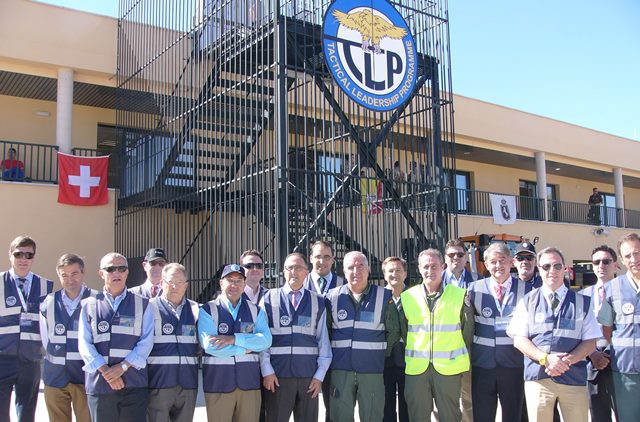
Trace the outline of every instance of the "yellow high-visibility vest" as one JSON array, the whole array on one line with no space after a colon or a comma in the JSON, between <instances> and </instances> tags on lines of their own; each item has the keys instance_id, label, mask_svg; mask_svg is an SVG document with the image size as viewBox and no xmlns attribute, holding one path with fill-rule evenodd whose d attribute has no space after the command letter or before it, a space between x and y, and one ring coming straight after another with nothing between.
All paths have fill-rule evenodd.
<instances>
[{"instance_id":1,"label":"yellow high-visibility vest","mask_svg":"<svg viewBox=\"0 0 640 422\"><path fill-rule=\"evenodd\" d=\"M401 301L408 324L407 342L405 351L406 375L419 375L426 371L432 362L436 371L443 375L453 375L468 371L470 367L469 355L463 339L460 316L466 293L465 289L450 285L445 286L442 296L437 300L433 313L428 309L425 290L423 285L417 285L407 290L401 294Z\"/></svg>"}]
</instances>

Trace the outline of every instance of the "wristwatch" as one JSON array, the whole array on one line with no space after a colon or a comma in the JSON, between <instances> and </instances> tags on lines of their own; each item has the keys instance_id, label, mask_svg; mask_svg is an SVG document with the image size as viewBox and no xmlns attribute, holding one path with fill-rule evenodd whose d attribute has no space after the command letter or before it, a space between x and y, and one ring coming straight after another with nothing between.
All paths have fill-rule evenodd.
<instances>
[{"instance_id":1,"label":"wristwatch","mask_svg":"<svg viewBox=\"0 0 640 422\"><path fill-rule=\"evenodd\" d=\"M123 372L125 372L129 369L129 365L125 362L122 362L120 365L121 369L122 367Z\"/></svg>"},{"instance_id":2,"label":"wristwatch","mask_svg":"<svg viewBox=\"0 0 640 422\"><path fill-rule=\"evenodd\" d=\"M548 354L546 353L545 353L542 358L538 359L540 360L538 361L541 366L546 366Z\"/></svg>"}]
</instances>

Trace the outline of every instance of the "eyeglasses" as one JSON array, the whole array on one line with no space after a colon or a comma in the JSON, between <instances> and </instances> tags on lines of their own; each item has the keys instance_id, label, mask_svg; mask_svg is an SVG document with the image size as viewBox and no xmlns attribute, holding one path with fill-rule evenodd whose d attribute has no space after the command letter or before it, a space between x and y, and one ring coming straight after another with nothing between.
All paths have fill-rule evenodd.
<instances>
[{"instance_id":1,"label":"eyeglasses","mask_svg":"<svg viewBox=\"0 0 640 422\"><path fill-rule=\"evenodd\" d=\"M163 267L167 264L166 261L160 260L156 260L154 261L147 261L147 263L151 266L158 266Z\"/></svg>"},{"instance_id":2,"label":"eyeglasses","mask_svg":"<svg viewBox=\"0 0 640 422\"><path fill-rule=\"evenodd\" d=\"M30 252L26 252L16 251L12 253L13 257L19 259L25 259L30 260L34 258L35 254L36 253Z\"/></svg>"},{"instance_id":3,"label":"eyeglasses","mask_svg":"<svg viewBox=\"0 0 640 422\"><path fill-rule=\"evenodd\" d=\"M262 269L264 268L264 264L262 263L249 263L241 265L246 269Z\"/></svg>"},{"instance_id":4,"label":"eyeglasses","mask_svg":"<svg viewBox=\"0 0 640 422\"><path fill-rule=\"evenodd\" d=\"M608 265L612 263L614 261L611 259L603 259L601 260L593 260L592 262L593 266L598 266L602 263L604 265Z\"/></svg>"},{"instance_id":5,"label":"eyeglasses","mask_svg":"<svg viewBox=\"0 0 640 422\"><path fill-rule=\"evenodd\" d=\"M527 260L525 261L533 261L535 258L535 256L526 254L527 255L517 255L516 254L515 259L520 262Z\"/></svg>"},{"instance_id":6,"label":"eyeglasses","mask_svg":"<svg viewBox=\"0 0 640 422\"><path fill-rule=\"evenodd\" d=\"M108 273L112 273L116 271L120 272L121 273L125 272L129 269L128 268L127 266L108 266L108 267L101 268Z\"/></svg>"},{"instance_id":7,"label":"eyeglasses","mask_svg":"<svg viewBox=\"0 0 640 422\"><path fill-rule=\"evenodd\" d=\"M555 263L557 264L547 264L541 265L542 270L547 271L548 271L552 268L557 271L559 271L563 269L564 268L564 264L560 263Z\"/></svg>"},{"instance_id":8,"label":"eyeglasses","mask_svg":"<svg viewBox=\"0 0 640 422\"><path fill-rule=\"evenodd\" d=\"M284 269L285 271L292 272L301 270L305 268L304 266L296 265L292 265L290 266L285 266Z\"/></svg>"},{"instance_id":9,"label":"eyeglasses","mask_svg":"<svg viewBox=\"0 0 640 422\"><path fill-rule=\"evenodd\" d=\"M455 257L461 258L465 256L465 253L461 252L456 252L458 253L450 253L446 254L449 258L453 259Z\"/></svg>"},{"instance_id":10,"label":"eyeglasses","mask_svg":"<svg viewBox=\"0 0 640 422\"><path fill-rule=\"evenodd\" d=\"M245 282L245 278L235 279L224 278L223 280L227 282L228 284L233 285L240 285L244 283Z\"/></svg>"},{"instance_id":11,"label":"eyeglasses","mask_svg":"<svg viewBox=\"0 0 640 422\"><path fill-rule=\"evenodd\" d=\"M168 285L170 285L174 287L175 288L180 288L185 286L189 283L187 282L178 282L168 281L163 279L162 281Z\"/></svg>"}]
</instances>

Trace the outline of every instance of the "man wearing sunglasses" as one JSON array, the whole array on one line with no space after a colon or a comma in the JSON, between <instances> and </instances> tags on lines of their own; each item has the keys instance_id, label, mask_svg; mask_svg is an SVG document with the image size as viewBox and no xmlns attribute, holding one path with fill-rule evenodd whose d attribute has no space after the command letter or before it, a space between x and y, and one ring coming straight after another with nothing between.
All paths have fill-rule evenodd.
<instances>
[{"instance_id":1,"label":"man wearing sunglasses","mask_svg":"<svg viewBox=\"0 0 640 422\"><path fill-rule=\"evenodd\" d=\"M202 306L198 320L198 335L204 352L203 361L203 386L208 422L222 421L253 422L259 420L261 401L261 379L259 353L271 346L272 338L264 309L243 298L245 283L245 269L236 263L224 266L220 280L221 294L215 299Z\"/></svg>"},{"instance_id":2,"label":"man wearing sunglasses","mask_svg":"<svg viewBox=\"0 0 640 422\"><path fill-rule=\"evenodd\" d=\"M148 359L149 393L149 403L147 411L147 421L192 422L195 409L198 386L198 364L197 360L198 344L196 328L199 312L199 306L196 302L186 299L186 292L188 285L187 275L185 267L177 263L169 263L162 270L162 295L150 300L150 307L155 315L154 344Z\"/></svg>"},{"instance_id":3,"label":"man wearing sunglasses","mask_svg":"<svg viewBox=\"0 0 640 422\"><path fill-rule=\"evenodd\" d=\"M542 280L539 274L536 274L536 268L537 262L535 246L531 243L526 241L518 244L516 247L516 251L513 260L513 264L518 272L518 279L529 284L530 288L539 288L542 284Z\"/></svg>"},{"instance_id":4,"label":"man wearing sunglasses","mask_svg":"<svg viewBox=\"0 0 640 422\"><path fill-rule=\"evenodd\" d=\"M78 348L84 362L85 386L92 422L132 421L137 422L145 419L148 400L147 358L153 346L154 315L147 299L127 291L128 261L123 255L113 252L104 256L100 262L99 276L105 281L103 291L83 301L80 315L78 339Z\"/></svg>"},{"instance_id":5,"label":"man wearing sunglasses","mask_svg":"<svg viewBox=\"0 0 640 422\"><path fill-rule=\"evenodd\" d=\"M162 272L163 268L167 263L167 258L164 249L158 248L150 248L146 254L143 263L143 267L147 276L145 282L141 285L133 287L128 290L131 292L149 299L156 297L162 294Z\"/></svg>"},{"instance_id":6,"label":"man wearing sunglasses","mask_svg":"<svg viewBox=\"0 0 640 422\"><path fill-rule=\"evenodd\" d=\"M466 268L467 260L468 260L466 248L464 242L460 239L450 239L445 246L445 256L446 270L444 276L444 280L445 285L449 284L466 289L474 280L473 276Z\"/></svg>"},{"instance_id":7,"label":"man wearing sunglasses","mask_svg":"<svg viewBox=\"0 0 640 422\"><path fill-rule=\"evenodd\" d=\"M605 285L605 299L602 303L598 316L598 321L602 324L604 337L611 343L611 362L617 418L618 422L636 421L640 412L640 265L640 236L636 233L631 233L622 237L618 243L618 251L622 262L627 269L626 273L615 278Z\"/></svg>"},{"instance_id":8,"label":"man wearing sunglasses","mask_svg":"<svg viewBox=\"0 0 640 422\"><path fill-rule=\"evenodd\" d=\"M0 420L10 421L9 413L11 396L15 386L16 400L16 412L19 422L34 421L41 372L42 348L39 324L39 308L41 303L53 288L53 282L31 272L36 250L36 242L28 236L18 236L9 245L9 259L12 267L7 271L0 273L2 280L0 284L0 362Z\"/></svg>"},{"instance_id":9,"label":"man wearing sunglasses","mask_svg":"<svg viewBox=\"0 0 640 422\"><path fill-rule=\"evenodd\" d=\"M588 372L591 420L597 422L611 421L612 408L615 410L614 399L613 381L610 363L610 348L607 340L602 338L597 340L597 349L590 354L587 366ZM602 303L605 299L605 285L615 278L617 256L615 251L607 245L602 245L595 248L592 252L592 265L597 278L597 283L584 289L580 293L591 298L591 303L594 314L598 315Z\"/></svg>"},{"instance_id":10,"label":"man wearing sunglasses","mask_svg":"<svg viewBox=\"0 0 640 422\"><path fill-rule=\"evenodd\" d=\"M264 277L264 262L261 254L258 250L251 249L242 253L240 257L240 265L245 269L246 283L244 290L243 297L252 302L253 304L258 305L268 289L267 289L260 284Z\"/></svg>"},{"instance_id":11,"label":"man wearing sunglasses","mask_svg":"<svg viewBox=\"0 0 640 422\"><path fill-rule=\"evenodd\" d=\"M525 392L529 421L552 421L556 400L558 401L563 420L567 422L580 422L588 420L588 403L586 358L595 348L596 340L601 337L601 332L590 305L590 299L567 288L564 283L565 264L563 255L558 248L548 247L539 252L537 257L539 270L543 283L542 288L531 290L518 304L516 310L507 330L507 334L514 339L514 344L525 356Z\"/></svg>"}]
</instances>

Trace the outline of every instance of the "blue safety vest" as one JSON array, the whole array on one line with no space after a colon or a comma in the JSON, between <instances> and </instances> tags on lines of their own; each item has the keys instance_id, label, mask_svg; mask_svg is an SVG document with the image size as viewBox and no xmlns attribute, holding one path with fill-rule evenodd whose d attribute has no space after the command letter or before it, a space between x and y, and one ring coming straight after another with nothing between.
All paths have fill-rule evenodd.
<instances>
[{"instance_id":1,"label":"blue safety vest","mask_svg":"<svg viewBox=\"0 0 640 422\"><path fill-rule=\"evenodd\" d=\"M541 293L543 289L536 289L524 296L524 303L528 311L528 317L529 337L536 347L547 353L562 352L567 353L576 348L582 341L582 327L590 305L590 298L581 295L569 290L560 306L558 314L554 315L549 305ZM553 381L560 384L585 386L587 378L586 363L585 360L572 364L568 371L557 377L552 377ZM525 356L525 380L537 380L549 378L544 369L539 363Z\"/></svg>"},{"instance_id":2,"label":"blue safety vest","mask_svg":"<svg viewBox=\"0 0 640 422\"><path fill-rule=\"evenodd\" d=\"M0 356L18 356L22 359L30 361L38 361L42 359L43 352L39 327L39 312L41 303L47 295L52 292L53 282L33 274L29 296L25 298L26 310L23 306L15 282L8 271L0 273L3 281L0 285Z\"/></svg>"},{"instance_id":3,"label":"blue safety vest","mask_svg":"<svg viewBox=\"0 0 640 422\"><path fill-rule=\"evenodd\" d=\"M207 354L203 355L203 388L206 393L229 393L238 388L242 390L259 390L261 385L261 376L258 353L253 352L242 355L229 357L215 357ZM221 295L220 297L203 305L201 309L211 315L215 324L217 324L219 334L230 335L237 333L255 333L255 323L258 313L258 307L249 301L243 299L235 321Z\"/></svg>"},{"instance_id":4,"label":"blue safety vest","mask_svg":"<svg viewBox=\"0 0 640 422\"><path fill-rule=\"evenodd\" d=\"M188 299L182 309L179 320L164 301L157 297L150 300L150 305L154 313L154 346L147 360L149 388L169 388L180 386L185 389L196 389L198 385L198 363L197 359L198 343L196 326L199 310L199 304Z\"/></svg>"},{"instance_id":5,"label":"blue safety vest","mask_svg":"<svg viewBox=\"0 0 640 422\"><path fill-rule=\"evenodd\" d=\"M93 337L93 344L97 351L102 355L109 366L121 363L136 346L142 335L143 316L149 302L146 298L127 292L125 297L119 305L115 313L102 291L94 298L85 299L86 313L89 321ZM85 385L87 394L109 394L115 392L103 378L98 370L93 373L85 373ZM132 366L122 376L126 388L147 388L148 384L147 371L146 367L139 370Z\"/></svg>"},{"instance_id":6,"label":"blue safety vest","mask_svg":"<svg viewBox=\"0 0 640 422\"><path fill-rule=\"evenodd\" d=\"M614 329L612 335L611 358L611 367L615 371L627 374L640 374L640 296L632 285L626 274L612 280L605 285L608 300L613 308L615 314Z\"/></svg>"},{"instance_id":7,"label":"blue safety vest","mask_svg":"<svg viewBox=\"0 0 640 422\"><path fill-rule=\"evenodd\" d=\"M264 305L272 337L272 345L269 350L270 354L270 362L277 376L283 378L312 378L317 368L317 359L319 352L318 341L316 334L318 323L325 309L324 298L316 293L306 290L298 307L295 311L283 288L269 290L264 297Z\"/></svg>"},{"instance_id":8,"label":"blue safety vest","mask_svg":"<svg viewBox=\"0 0 640 422\"><path fill-rule=\"evenodd\" d=\"M513 340L505 333L512 316L516 305L524 296L527 291L531 289L531 285L512 277L511 291L505 293L500 307L492 293L491 277L479 280L471 284L468 291L469 298L474 308L475 329L473 343L471 350L471 365L491 369L497 366L509 368L523 368L524 364L521 352L514 347Z\"/></svg>"},{"instance_id":9,"label":"blue safety vest","mask_svg":"<svg viewBox=\"0 0 640 422\"><path fill-rule=\"evenodd\" d=\"M46 320L48 341L45 357L42 377L45 385L57 388L64 388L68 383L77 384L85 384L85 375L82 368L84 363L78 351L78 331L81 302L71 315L69 315L62 301L62 289L48 295L42 304L41 313ZM96 296L98 292L91 289L85 288L82 295L82 300Z\"/></svg>"},{"instance_id":10,"label":"blue safety vest","mask_svg":"<svg viewBox=\"0 0 640 422\"><path fill-rule=\"evenodd\" d=\"M344 285L329 291L327 298L330 304L332 320L331 328L332 332L331 341L333 356L331 369L351 371L366 373L383 373L386 348L385 323L386 306L395 306L391 298L391 291L376 285L370 285L369 292L362 296L359 306L355 305L353 300L349 294L348 286Z\"/></svg>"}]
</instances>

